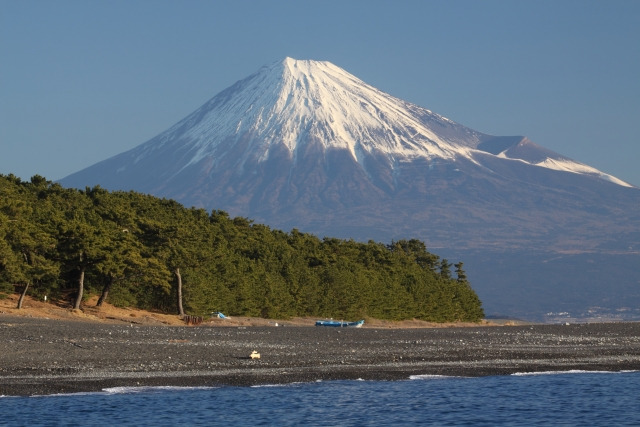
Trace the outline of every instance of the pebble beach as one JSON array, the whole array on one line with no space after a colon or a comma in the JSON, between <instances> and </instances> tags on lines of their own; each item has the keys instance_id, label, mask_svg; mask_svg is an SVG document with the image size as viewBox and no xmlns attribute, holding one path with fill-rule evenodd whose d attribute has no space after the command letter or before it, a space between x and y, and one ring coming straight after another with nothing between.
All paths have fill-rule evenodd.
<instances>
[{"instance_id":1,"label":"pebble beach","mask_svg":"<svg viewBox=\"0 0 640 427\"><path fill-rule=\"evenodd\" d=\"M415 375L473 376L502 375L530 372L581 370L594 371L617 371L640 370L640 322L556 325L484 326L433 328L337 328L287 325L251 326L227 326L208 323L197 326L153 326L130 324L114 324L17 316L2 314L0 322L0 396L22 396L97 391L110 387L131 386L239 386L348 379L379 380L403 380ZM255 350L261 357L250 358Z\"/></svg>"}]
</instances>

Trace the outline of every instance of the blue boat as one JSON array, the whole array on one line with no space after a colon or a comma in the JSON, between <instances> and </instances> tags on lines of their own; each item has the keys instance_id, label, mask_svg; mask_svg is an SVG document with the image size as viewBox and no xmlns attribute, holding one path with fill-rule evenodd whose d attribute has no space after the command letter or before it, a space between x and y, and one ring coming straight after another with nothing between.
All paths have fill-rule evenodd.
<instances>
[{"instance_id":1,"label":"blue boat","mask_svg":"<svg viewBox=\"0 0 640 427\"><path fill-rule=\"evenodd\" d=\"M211 314L211 318L214 318L227 319L227 315L226 317L222 312L212 312Z\"/></svg>"},{"instance_id":2,"label":"blue boat","mask_svg":"<svg viewBox=\"0 0 640 427\"><path fill-rule=\"evenodd\" d=\"M361 320L353 322L349 322L330 320L319 320L315 322L315 326L336 327L354 327L359 328L364 324L364 320Z\"/></svg>"}]
</instances>

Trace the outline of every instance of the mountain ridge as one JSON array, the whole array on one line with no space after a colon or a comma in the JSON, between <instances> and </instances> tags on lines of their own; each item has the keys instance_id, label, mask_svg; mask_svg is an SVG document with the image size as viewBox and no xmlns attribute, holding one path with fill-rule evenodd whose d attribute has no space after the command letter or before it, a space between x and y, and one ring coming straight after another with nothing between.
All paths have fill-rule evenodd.
<instances>
[{"instance_id":1,"label":"mountain ridge","mask_svg":"<svg viewBox=\"0 0 640 427\"><path fill-rule=\"evenodd\" d=\"M173 171L174 176L208 158L212 168L231 147L242 152L235 167L241 167L248 161L265 161L276 144L282 144L288 149L292 158L296 161L298 145L309 140L317 140L325 150L333 148L346 149L362 168L367 158L373 155L393 169L398 163L418 158L455 160L456 156L472 159L480 152L487 152L507 159L518 160L546 168L593 175L624 186L632 186L617 178L538 146L524 137L499 137L483 134L458 124L429 110L388 95L376 89L329 62L287 59L259 69L260 70L219 93L187 117L152 139L128 152L136 165L138 157L148 156L174 140L171 150L177 150L187 160L179 170ZM74 173L60 181L71 181ZM496 147L507 142L498 153ZM120 174L125 170L120 168L113 172ZM393 121L389 122L389 116L395 116Z\"/></svg>"},{"instance_id":2,"label":"mountain ridge","mask_svg":"<svg viewBox=\"0 0 640 427\"><path fill-rule=\"evenodd\" d=\"M98 185L111 190L134 190L174 199L186 205L226 211L284 230L298 229L324 236L383 241L420 237L431 248L441 248L461 260L463 252L485 259L478 251L492 253L497 266L506 251L523 251L519 262L527 262L526 251L540 253L539 266L529 268L535 280L512 285L514 265L483 271L479 262L474 287L488 307L487 314L498 312L518 316L509 305L490 294L498 275L504 275L502 286L546 286L557 281L540 273L553 254L580 253L637 255L640 247L640 189L596 169L540 146L523 136L494 136L475 131L419 106L388 95L328 62L286 59L269 65L228 87L178 123L143 144L62 179L62 185L81 188ZM593 297L594 303L618 307L628 295L616 294L615 303L605 291ZM625 285L640 284L640 272L631 265L625 270ZM582 257L568 269L586 270L593 260ZM529 316L542 315L538 307L536 314L522 306ZM594 273L593 280L607 280ZM640 306L640 294L632 297Z\"/></svg>"}]
</instances>

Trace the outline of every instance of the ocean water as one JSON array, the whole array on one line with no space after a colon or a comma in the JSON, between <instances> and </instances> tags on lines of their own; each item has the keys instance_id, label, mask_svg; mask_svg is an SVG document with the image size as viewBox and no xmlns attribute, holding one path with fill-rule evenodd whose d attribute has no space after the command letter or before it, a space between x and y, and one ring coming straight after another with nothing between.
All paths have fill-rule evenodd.
<instances>
[{"instance_id":1,"label":"ocean water","mask_svg":"<svg viewBox=\"0 0 640 427\"><path fill-rule=\"evenodd\" d=\"M458 426L640 426L640 372L601 373L570 371L561 373L544 373L472 378L417 376L405 381L386 382L376 381L337 381L253 387L168 388L160 387L121 388L107 389L101 392L28 397L0 397L0 425L23 426L135 425L140 426L206 425L261 426L366 426L391 425Z\"/></svg>"}]
</instances>

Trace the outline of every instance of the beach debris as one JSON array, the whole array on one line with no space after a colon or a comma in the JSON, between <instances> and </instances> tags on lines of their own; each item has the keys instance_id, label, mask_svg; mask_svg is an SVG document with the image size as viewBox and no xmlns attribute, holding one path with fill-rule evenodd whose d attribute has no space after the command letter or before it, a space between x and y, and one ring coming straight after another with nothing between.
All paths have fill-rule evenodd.
<instances>
[{"instance_id":1,"label":"beach debris","mask_svg":"<svg viewBox=\"0 0 640 427\"><path fill-rule=\"evenodd\" d=\"M187 325L199 325L203 322L203 318L200 316L187 315L183 316L183 319Z\"/></svg>"},{"instance_id":2,"label":"beach debris","mask_svg":"<svg viewBox=\"0 0 640 427\"><path fill-rule=\"evenodd\" d=\"M80 348L86 348L81 345L73 341L67 340L63 340L63 342L67 343Z\"/></svg>"},{"instance_id":3,"label":"beach debris","mask_svg":"<svg viewBox=\"0 0 640 427\"><path fill-rule=\"evenodd\" d=\"M253 350L250 355L249 357L252 359L260 359L261 355L255 350Z\"/></svg>"}]
</instances>

